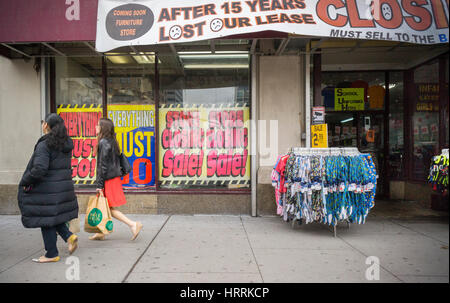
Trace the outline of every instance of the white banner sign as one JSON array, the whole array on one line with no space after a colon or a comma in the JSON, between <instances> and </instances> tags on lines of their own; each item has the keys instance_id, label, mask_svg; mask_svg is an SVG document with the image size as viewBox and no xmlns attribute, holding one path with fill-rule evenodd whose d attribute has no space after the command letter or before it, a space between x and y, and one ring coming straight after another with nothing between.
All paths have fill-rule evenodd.
<instances>
[{"instance_id":1,"label":"white banner sign","mask_svg":"<svg viewBox=\"0 0 450 303\"><path fill-rule=\"evenodd\" d=\"M448 43L449 35L448 21L449 13L449 0L249 0L243 1L205 0L173 0L131 1L99 0L98 11L96 46L97 51L104 52L123 46L189 42L270 30L294 34L327 37L395 41L422 44Z\"/></svg>"}]
</instances>

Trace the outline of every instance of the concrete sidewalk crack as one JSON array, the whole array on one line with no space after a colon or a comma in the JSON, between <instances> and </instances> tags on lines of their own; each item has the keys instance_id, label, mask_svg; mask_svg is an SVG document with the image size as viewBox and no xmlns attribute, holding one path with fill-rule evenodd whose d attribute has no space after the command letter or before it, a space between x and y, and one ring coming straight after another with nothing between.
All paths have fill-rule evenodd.
<instances>
[{"instance_id":1,"label":"concrete sidewalk crack","mask_svg":"<svg viewBox=\"0 0 450 303\"><path fill-rule=\"evenodd\" d=\"M27 256L23 258L14 264L5 269L1 271L0 270L0 274L1 274L7 271L18 264L25 261L26 260L30 258L36 254L40 251L42 251L42 249L38 249L38 250Z\"/></svg>"},{"instance_id":2,"label":"concrete sidewalk crack","mask_svg":"<svg viewBox=\"0 0 450 303\"><path fill-rule=\"evenodd\" d=\"M421 232L410 227L406 226L403 225L397 222L392 220L393 219L389 219L390 222L394 224L398 225L413 232L417 233L425 237L442 243L446 245L449 245L449 243L438 239L431 236L427 234Z\"/></svg>"},{"instance_id":3,"label":"concrete sidewalk crack","mask_svg":"<svg viewBox=\"0 0 450 303\"><path fill-rule=\"evenodd\" d=\"M242 216L239 216L240 218L241 223L247 238L249 245L250 248L252 252L255 263L258 269L258 271L260 275L262 283L264 283L264 279L261 272L259 265L254 252L252 245L251 245L249 237L244 225L242 218Z\"/></svg>"},{"instance_id":4,"label":"concrete sidewalk crack","mask_svg":"<svg viewBox=\"0 0 450 303\"><path fill-rule=\"evenodd\" d=\"M367 257L370 257L363 252L352 245L348 242L346 241L338 235L337 234L337 238L338 238L353 249L361 254L367 258ZM397 279L401 282L404 283L405 281L401 279L395 274L386 268L381 264L379 264L380 267Z\"/></svg>"},{"instance_id":5,"label":"concrete sidewalk crack","mask_svg":"<svg viewBox=\"0 0 450 303\"><path fill-rule=\"evenodd\" d=\"M154 241L165 226L167 222L168 222L172 215L169 215L169 216L160 228L156 234L152 239L141 255L138 258L129 271L124 278L121 283L125 283L130 275L133 271L142 258L146 253Z\"/></svg>"}]
</instances>

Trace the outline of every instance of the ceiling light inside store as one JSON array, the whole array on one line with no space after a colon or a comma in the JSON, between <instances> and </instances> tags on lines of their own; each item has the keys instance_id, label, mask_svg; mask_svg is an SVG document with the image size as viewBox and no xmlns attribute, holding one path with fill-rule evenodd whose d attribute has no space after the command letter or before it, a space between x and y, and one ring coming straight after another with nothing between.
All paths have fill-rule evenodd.
<instances>
[{"instance_id":1,"label":"ceiling light inside store","mask_svg":"<svg viewBox=\"0 0 450 303\"><path fill-rule=\"evenodd\" d=\"M245 69L249 68L249 65L247 64L185 64L184 67L186 69Z\"/></svg>"},{"instance_id":2,"label":"ceiling light inside store","mask_svg":"<svg viewBox=\"0 0 450 303\"><path fill-rule=\"evenodd\" d=\"M114 64L130 64L134 63L130 56L123 55L119 55L111 54L112 55L107 56L108 60Z\"/></svg>"},{"instance_id":3,"label":"ceiling light inside store","mask_svg":"<svg viewBox=\"0 0 450 303\"><path fill-rule=\"evenodd\" d=\"M353 116L352 118L346 119L341 121L341 123L344 123L349 122L354 120Z\"/></svg>"},{"instance_id":4,"label":"ceiling light inside store","mask_svg":"<svg viewBox=\"0 0 450 303\"><path fill-rule=\"evenodd\" d=\"M137 63L142 64L154 64L155 62L155 55L153 54L146 54L140 51L138 56L136 53L132 53L133 58L135 59Z\"/></svg>"},{"instance_id":5,"label":"ceiling light inside store","mask_svg":"<svg viewBox=\"0 0 450 303\"><path fill-rule=\"evenodd\" d=\"M224 59L233 58L233 59L237 58L244 59L248 59L248 55L246 54L192 54L188 55L180 55L178 56L182 59Z\"/></svg>"},{"instance_id":6,"label":"ceiling light inside store","mask_svg":"<svg viewBox=\"0 0 450 303\"><path fill-rule=\"evenodd\" d=\"M215 51L215 53L214 54L210 51L181 51L176 53L179 55L206 55L211 54L209 55L219 54L247 54L248 56L249 52L247 51Z\"/></svg>"}]
</instances>

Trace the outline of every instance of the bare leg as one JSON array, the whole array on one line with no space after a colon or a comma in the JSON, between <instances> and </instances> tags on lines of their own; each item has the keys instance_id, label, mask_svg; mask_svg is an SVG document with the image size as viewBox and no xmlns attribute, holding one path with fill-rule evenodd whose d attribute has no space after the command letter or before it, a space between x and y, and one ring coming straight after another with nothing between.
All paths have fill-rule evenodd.
<instances>
[{"instance_id":1,"label":"bare leg","mask_svg":"<svg viewBox=\"0 0 450 303\"><path fill-rule=\"evenodd\" d=\"M112 207L110 208L111 212L111 215L115 218L129 226L133 235L132 239L130 240L134 241L142 228L142 223L140 222L133 221L128 218L121 212Z\"/></svg>"},{"instance_id":2,"label":"bare leg","mask_svg":"<svg viewBox=\"0 0 450 303\"><path fill-rule=\"evenodd\" d=\"M136 223L136 222L131 220L128 218L121 212L113 207L110 208L112 217L126 224L131 228L135 227Z\"/></svg>"}]
</instances>

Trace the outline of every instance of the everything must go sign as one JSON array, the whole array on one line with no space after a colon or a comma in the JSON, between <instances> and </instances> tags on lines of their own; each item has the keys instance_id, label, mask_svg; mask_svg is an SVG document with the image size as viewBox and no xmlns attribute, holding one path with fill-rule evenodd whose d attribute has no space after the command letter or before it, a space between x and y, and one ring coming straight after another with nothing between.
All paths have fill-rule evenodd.
<instances>
[{"instance_id":1,"label":"everything must go sign","mask_svg":"<svg viewBox=\"0 0 450 303\"><path fill-rule=\"evenodd\" d=\"M108 105L108 117L114 122L116 137L120 148L123 153L128 159L132 167L132 171L122 179L122 184L126 187L138 188L146 187L150 187L155 185L155 105ZM68 135L72 138L74 144L74 148L72 152L72 177L76 185L90 185L95 184L96 176L97 137L95 128L102 115L103 111L101 105L71 105L58 105L57 113L63 118L68 131Z\"/></svg>"},{"instance_id":2,"label":"everything must go sign","mask_svg":"<svg viewBox=\"0 0 450 303\"><path fill-rule=\"evenodd\" d=\"M293 34L327 37L394 41L422 44L448 43L449 36L448 23L448 0L252 0L240 1L208 0L169 0L135 1L99 0L96 39L96 49L100 52L105 52L121 46L188 42L218 38L233 35L271 30Z\"/></svg>"}]
</instances>

